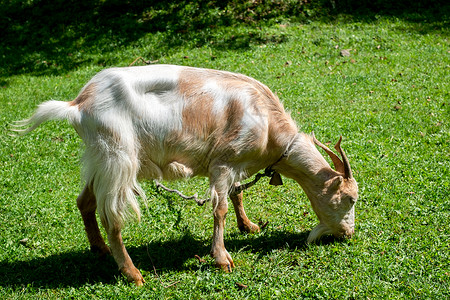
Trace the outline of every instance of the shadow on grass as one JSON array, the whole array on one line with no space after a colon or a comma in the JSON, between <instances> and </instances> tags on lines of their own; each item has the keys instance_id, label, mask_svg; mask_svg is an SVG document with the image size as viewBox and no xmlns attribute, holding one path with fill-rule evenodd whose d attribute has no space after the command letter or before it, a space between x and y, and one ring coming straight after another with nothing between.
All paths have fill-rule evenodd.
<instances>
[{"instance_id":1,"label":"shadow on grass","mask_svg":"<svg viewBox=\"0 0 450 300\"><path fill-rule=\"evenodd\" d=\"M107 0L102 1L54 0L40 0L24 1L14 0L12 1L0 1L0 27L2 31L0 42L0 78L20 74L47 75L53 74L60 75L87 64L91 64L103 66L116 65L121 49L134 46L142 52L138 54L148 60L156 60L173 50L185 47L193 48L207 45L218 50L238 50L248 48L251 44L282 43L287 39L282 35L267 35L262 32L260 26L266 22L278 23L285 19L303 22L307 22L312 19L321 19L325 22L333 22L340 11L349 16L349 21L356 20L373 23L378 15L387 15L402 18L413 24L412 28L425 33L445 27L448 23L447 14L449 5L444 5L442 0L434 0L427 4L425 0L419 1L414 5L405 4L409 1L396 1L394 6L387 0L372 6L370 1L366 1L362 4L354 0L343 1L341 8L329 6L336 1L239 1L233 0L129 1ZM241 32L232 29L240 26L247 27ZM142 40L147 34L153 34L153 38ZM226 33L234 32L228 36L224 36L224 29ZM130 62L136 57L130 57Z\"/></svg>"},{"instance_id":2,"label":"shadow on grass","mask_svg":"<svg viewBox=\"0 0 450 300\"><path fill-rule=\"evenodd\" d=\"M29 286L40 288L78 287L88 283L100 283L114 284L119 273L116 264L111 256L101 259L94 254L87 251L68 252L54 255L44 258L36 258L28 261L0 262L0 286L9 287L14 289ZM138 268L149 273L153 273L153 265L158 271L177 270L181 271L191 269L193 267L186 267L185 262L196 255L203 256L209 255L211 240L196 240L190 232L186 232L180 239L161 242L153 242L137 247L126 247L135 264ZM249 235L232 236L225 240L227 249L232 253L244 248L247 250L263 256L275 249L281 249L304 250L306 246L306 239L309 232L295 233L279 231L267 232L255 236ZM332 243L335 239L325 239L322 243Z\"/></svg>"},{"instance_id":3,"label":"shadow on grass","mask_svg":"<svg viewBox=\"0 0 450 300\"><path fill-rule=\"evenodd\" d=\"M44 75L65 73L87 63L105 66L114 64L114 58L108 58L108 53L120 53L122 48L131 46L147 34L155 34L158 38L139 42L136 48L143 48L142 43L150 43L140 55L146 59L155 60L167 54L170 50L185 46L194 47L211 44L220 49L238 50L247 47L252 43L283 42L280 38L267 37L258 30L255 24L261 16L256 14L248 17L247 4L226 0L193 1L189 0L173 1L119 1L115 0L95 1L60 0L35 0L26 2L20 1L1 1L0 10L0 28L2 28L2 38L0 42L0 76L23 74ZM254 34L242 33L235 33L232 38L216 37L218 28L228 27L238 23L254 25ZM283 13L288 13L298 8L292 4L288 7L267 4L269 8L273 6ZM265 13L266 20L275 17L269 14ZM236 15L229 11L237 10ZM129 57L131 62L136 57ZM246 14L240 15L240 10Z\"/></svg>"}]
</instances>

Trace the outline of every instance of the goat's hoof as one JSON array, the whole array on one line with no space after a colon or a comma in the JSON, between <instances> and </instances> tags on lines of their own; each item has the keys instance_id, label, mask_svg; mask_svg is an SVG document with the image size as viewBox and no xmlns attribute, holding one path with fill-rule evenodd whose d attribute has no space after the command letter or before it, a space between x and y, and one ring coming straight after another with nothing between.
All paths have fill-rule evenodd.
<instances>
[{"instance_id":1,"label":"goat's hoof","mask_svg":"<svg viewBox=\"0 0 450 300\"><path fill-rule=\"evenodd\" d=\"M215 251L213 250L211 251L211 255L215 260L215 266L223 271L227 273L231 273L232 272L232 268L235 268L235 265L231 256L224 248L220 249L220 248Z\"/></svg>"},{"instance_id":2,"label":"goat's hoof","mask_svg":"<svg viewBox=\"0 0 450 300\"><path fill-rule=\"evenodd\" d=\"M260 227L257 225L251 222L247 223L249 224L245 224L238 226L240 231L244 233L244 232L247 233L252 234L261 232L260 231Z\"/></svg>"},{"instance_id":3,"label":"goat's hoof","mask_svg":"<svg viewBox=\"0 0 450 300\"><path fill-rule=\"evenodd\" d=\"M135 285L139 287L144 285L145 281L144 279L141 280L133 282L135 283Z\"/></svg>"},{"instance_id":4,"label":"goat's hoof","mask_svg":"<svg viewBox=\"0 0 450 300\"><path fill-rule=\"evenodd\" d=\"M232 273L232 269L235 268L235 265L230 255L227 252L226 259L220 262L216 260L215 266L220 269L226 273Z\"/></svg>"},{"instance_id":5,"label":"goat's hoof","mask_svg":"<svg viewBox=\"0 0 450 300\"><path fill-rule=\"evenodd\" d=\"M143 277L138 269L134 267L130 268L124 267L120 269L120 272L126 277L128 282L133 283L137 286L144 286L142 285L146 282L145 281Z\"/></svg>"},{"instance_id":6,"label":"goat's hoof","mask_svg":"<svg viewBox=\"0 0 450 300\"><path fill-rule=\"evenodd\" d=\"M232 273L232 268L236 267L235 266L234 264L220 264L216 263L216 267L222 270L223 272L228 273Z\"/></svg>"}]
</instances>

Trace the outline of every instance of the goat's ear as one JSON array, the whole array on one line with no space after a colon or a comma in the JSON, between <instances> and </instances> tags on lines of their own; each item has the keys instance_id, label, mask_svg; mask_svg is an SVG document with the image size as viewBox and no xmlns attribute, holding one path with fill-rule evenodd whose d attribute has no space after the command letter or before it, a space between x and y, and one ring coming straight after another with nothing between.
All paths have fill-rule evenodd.
<instances>
[{"instance_id":1,"label":"goat's ear","mask_svg":"<svg viewBox=\"0 0 450 300\"><path fill-rule=\"evenodd\" d=\"M330 183L329 187L331 190L335 190L339 189L344 180L343 176L338 175L331 179L330 178Z\"/></svg>"}]
</instances>

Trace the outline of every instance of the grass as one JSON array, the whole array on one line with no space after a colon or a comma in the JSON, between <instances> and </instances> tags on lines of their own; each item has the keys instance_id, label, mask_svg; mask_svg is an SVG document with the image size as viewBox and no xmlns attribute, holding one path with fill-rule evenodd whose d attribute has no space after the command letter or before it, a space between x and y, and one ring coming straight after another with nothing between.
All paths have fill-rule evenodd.
<instances>
[{"instance_id":1,"label":"grass","mask_svg":"<svg viewBox=\"0 0 450 300\"><path fill-rule=\"evenodd\" d=\"M139 29L134 35L111 31L95 40L91 35L105 27L80 33L81 25L72 24L73 44L67 44L70 38L57 40L66 46L56 51L36 50L36 40L17 50L21 55L13 59L14 52L5 55L0 78L0 154L2 158L0 172L0 295L1 299L56 298L122 299L127 298L223 299L374 298L378 299L395 298L443 299L450 297L450 150L450 113L449 90L450 56L448 20L419 15L394 17L382 15L364 18L340 15L325 20L278 18L255 22L251 20L213 27L197 25L188 32ZM75 200L81 188L79 159L83 147L74 130L63 122L48 122L26 137L15 138L8 135L9 123L29 116L38 104L49 99L71 100L95 73L107 66L127 66L140 55L146 60L227 70L244 73L260 80L276 91L303 132L314 131L319 140L335 143L341 133L344 137L343 144L360 187L360 198L356 205L356 234L353 239L344 241L326 238L317 244L306 245L306 237L317 221L306 197L297 184L284 178L284 186L272 187L262 181L245 194L246 210L253 221L270 222L261 233L254 235L239 234L233 213L228 214L225 243L237 266L231 275L215 270L209 254L212 231L211 206L201 207L166 193L158 193L151 181L142 183L150 201L142 205L143 221L129 223L123 233L127 249L148 283L142 289L131 286L120 276L111 257L100 262L90 251ZM186 193L206 193L208 183L205 178L169 183ZM340 56L342 49L349 49L350 56ZM207 263L199 263L195 255L205 259ZM177 25L162 17L161 22Z\"/></svg>"}]
</instances>

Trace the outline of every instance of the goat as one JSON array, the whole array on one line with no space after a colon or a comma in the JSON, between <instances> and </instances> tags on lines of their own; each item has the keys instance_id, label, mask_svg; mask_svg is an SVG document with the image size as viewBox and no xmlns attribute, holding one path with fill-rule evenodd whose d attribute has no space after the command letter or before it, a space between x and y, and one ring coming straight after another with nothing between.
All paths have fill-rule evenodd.
<instances>
[{"instance_id":1,"label":"goat","mask_svg":"<svg viewBox=\"0 0 450 300\"><path fill-rule=\"evenodd\" d=\"M325 234L350 237L354 232L354 206L358 196L358 188L346 156L340 145L342 137L335 147L342 159L311 135L299 133L295 123L269 88L253 78L229 72L172 65L153 65L149 66L106 69L95 75L82 89L77 97L69 102L51 100L40 104L32 117L19 123L16 132L29 133L43 122L53 119L67 119L85 143L86 150L83 158L85 187L77 199L77 205L81 213L91 250L103 254L112 254L120 270L130 282L141 286L145 281L129 256L122 241L121 232L125 220L134 212L139 218L140 214L136 194L145 199L144 192L138 183L138 179L160 179L171 180L196 176L209 177L214 224L211 254L217 267L229 272L235 267L232 258L225 248L223 239L225 218L228 209L227 196L231 197L240 231L257 232L261 229L249 220L244 210L242 193L229 193L240 181L269 166L276 172L296 180L305 192L320 222L309 234L307 242L313 242ZM105 244L95 217L97 209L111 248ZM325 149L335 167L334 171L315 146Z\"/></svg>"}]
</instances>

